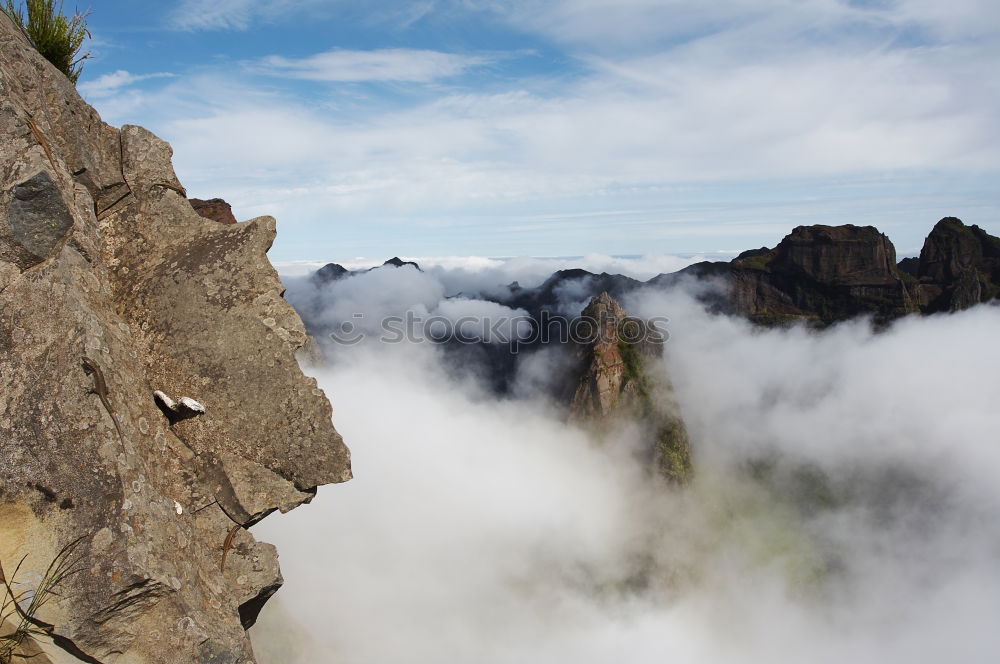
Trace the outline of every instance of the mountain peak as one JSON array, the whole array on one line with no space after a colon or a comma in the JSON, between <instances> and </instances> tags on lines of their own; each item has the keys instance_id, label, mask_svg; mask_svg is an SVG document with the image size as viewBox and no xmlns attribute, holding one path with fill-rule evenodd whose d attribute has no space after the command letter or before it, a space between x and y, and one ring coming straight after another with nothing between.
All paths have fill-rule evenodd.
<instances>
[{"instance_id":1,"label":"mountain peak","mask_svg":"<svg viewBox=\"0 0 1000 664\"><path fill-rule=\"evenodd\" d=\"M350 272L340 264L333 263L329 263L318 270L311 275L312 280L320 284L326 284L340 279L350 274Z\"/></svg>"},{"instance_id":2,"label":"mountain peak","mask_svg":"<svg viewBox=\"0 0 1000 664\"><path fill-rule=\"evenodd\" d=\"M662 357L663 345L656 329L648 322L629 316L617 301L606 291L593 297L581 315L581 320L588 320L578 329L589 331L589 337L578 340L579 376L570 403L570 420L587 424L600 433L609 433L625 422L639 421L646 430L647 451L657 472L671 481L684 482L691 474L690 450L685 426L679 415L669 382L660 372L657 361Z\"/></svg>"},{"instance_id":3,"label":"mountain peak","mask_svg":"<svg viewBox=\"0 0 1000 664\"><path fill-rule=\"evenodd\" d=\"M927 237L921 251L917 273L918 278L917 295L921 306L927 311L953 311L966 308L992 299L1000 295L1000 239L990 235L976 225L968 226L956 217L945 217L938 222Z\"/></svg>"},{"instance_id":4,"label":"mountain peak","mask_svg":"<svg viewBox=\"0 0 1000 664\"><path fill-rule=\"evenodd\" d=\"M581 316L597 319L601 319L610 318L610 320L617 323L626 317L626 313L619 303L606 291L602 291L599 295L594 296L582 312Z\"/></svg>"},{"instance_id":5,"label":"mountain peak","mask_svg":"<svg viewBox=\"0 0 1000 664\"><path fill-rule=\"evenodd\" d=\"M410 261L404 261L397 256L389 259L384 262L382 266L393 266L399 268L407 265L412 266L418 270L422 272L422 270L416 262Z\"/></svg>"}]
</instances>

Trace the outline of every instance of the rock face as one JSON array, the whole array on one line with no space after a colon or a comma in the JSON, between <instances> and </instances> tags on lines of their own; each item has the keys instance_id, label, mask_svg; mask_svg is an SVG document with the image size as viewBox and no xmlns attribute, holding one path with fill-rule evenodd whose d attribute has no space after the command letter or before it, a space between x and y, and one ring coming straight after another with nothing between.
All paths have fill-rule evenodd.
<instances>
[{"instance_id":1,"label":"rock face","mask_svg":"<svg viewBox=\"0 0 1000 664\"><path fill-rule=\"evenodd\" d=\"M950 311L964 309L979 303L995 299L1000 293L1000 238L989 235L977 226L966 226L959 218L947 217L938 222L926 239L922 249L916 274L918 281L916 289L920 306L925 312Z\"/></svg>"},{"instance_id":2,"label":"rock face","mask_svg":"<svg viewBox=\"0 0 1000 664\"><path fill-rule=\"evenodd\" d=\"M189 200L193 209L201 216L223 224L236 224L237 220L233 214L230 204L220 198L215 198L207 200L193 198Z\"/></svg>"},{"instance_id":3,"label":"rock face","mask_svg":"<svg viewBox=\"0 0 1000 664\"><path fill-rule=\"evenodd\" d=\"M73 86L26 42L5 17L0 16L0 501L0 559L8 568L27 554L19 579L32 585L63 546L79 538L79 572L68 579L39 616L82 651L102 662L235 664L254 661L246 630L281 581L274 547L256 541L245 528L270 513L309 502L318 486L351 477L349 452L331 422L331 406L314 380L302 374L294 356L307 339L300 319L281 296L282 287L265 254L275 235L275 221L267 216L224 226L196 214L173 172L170 146L139 126L109 127L77 94ZM177 400L187 396L205 407L202 416L172 419L156 405L154 390ZM57 661L76 661L45 639L39 645ZM232 545L222 570L223 544L234 527Z\"/></svg>"},{"instance_id":4,"label":"rock face","mask_svg":"<svg viewBox=\"0 0 1000 664\"><path fill-rule=\"evenodd\" d=\"M618 303L608 293L600 293L582 312L577 331L578 374L570 401L570 420L590 425L601 433L608 433L630 422L638 422L645 430L649 457L657 472L671 481L684 482L691 476L691 463L689 441L669 384L651 369L652 364L660 360L663 350L663 337L644 321L629 317Z\"/></svg>"},{"instance_id":5,"label":"rock face","mask_svg":"<svg viewBox=\"0 0 1000 664\"><path fill-rule=\"evenodd\" d=\"M895 264L895 251L890 241L873 227L839 226L796 227L774 250L765 248L747 251L729 263L701 263L681 271L700 279L723 278L730 287L731 298L726 309L766 324L805 318L825 324L870 313L880 323L910 313L929 313L958 310L996 299L1000 293L1000 240L976 226L967 226L954 217L940 220L926 239L919 258L907 258ZM680 274L656 276L650 283L663 288L677 284Z\"/></svg>"},{"instance_id":6,"label":"rock face","mask_svg":"<svg viewBox=\"0 0 1000 664\"><path fill-rule=\"evenodd\" d=\"M798 226L773 250L761 249L745 252L730 263L733 305L736 311L761 322L771 322L789 318L809 317L827 323L863 314L871 314L884 321L914 310L912 299L896 266L895 250L888 238L873 227L846 226Z\"/></svg>"}]
</instances>

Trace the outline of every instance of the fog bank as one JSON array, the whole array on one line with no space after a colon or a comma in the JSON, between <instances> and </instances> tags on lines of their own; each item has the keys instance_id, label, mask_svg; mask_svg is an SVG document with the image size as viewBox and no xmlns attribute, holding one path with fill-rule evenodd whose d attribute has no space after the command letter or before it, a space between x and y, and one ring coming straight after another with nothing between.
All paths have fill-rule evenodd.
<instances>
[{"instance_id":1,"label":"fog bank","mask_svg":"<svg viewBox=\"0 0 1000 664\"><path fill-rule=\"evenodd\" d=\"M322 490L312 505L255 526L256 537L278 544L286 585L251 633L262 661L377 664L685 662L981 662L1000 650L996 618L1000 613L1000 408L999 307L982 307L951 316L904 319L878 335L862 320L822 331L754 329L742 321L707 314L687 295L644 292L624 303L632 314L670 317L668 351L660 368L674 384L693 444L697 478L690 488L673 489L653 480L633 455L630 431L601 447L535 400L493 398L474 381L447 375L433 344L361 344L337 355L333 368L316 374L334 405L334 421L353 451L355 480ZM298 634L289 645L279 643L292 622Z\"/></svg>"}]
</instances>

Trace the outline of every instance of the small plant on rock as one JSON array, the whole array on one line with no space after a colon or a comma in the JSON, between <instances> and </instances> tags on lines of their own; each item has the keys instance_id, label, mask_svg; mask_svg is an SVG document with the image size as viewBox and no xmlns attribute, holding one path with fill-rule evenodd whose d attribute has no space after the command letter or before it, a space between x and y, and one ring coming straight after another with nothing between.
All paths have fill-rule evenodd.
<instances>
[{"instance_id":1,"label":"small plant on rock","mask_svg":"<svg viewBox=\"0 0 1000 664\"><path fill-rule=\"evenodd\" d=\"M16 580L25 558L20 561L8 578L0 561L0 595L2 599L0 606L0 664L11 664L19 659L31 658L21 654L21 648L29 638L42 637L61 639L53 630L53 626L40 620L37 615L47 601L58 594L58 587L70 576L79 571L78 560L74 553L82 539L77 539L65 547L56 555L34 590L18 589L23 585Z\"/></svg>"},{"instance_id":2,"label":"small plant on rock","mask_svg":"<svg viewBox=\"0 0 1000 664\"><path fill-rule=\"evenodd\" d=\"M0 7L16 24L41 54L75 84L81 74L83 61L89 57L89 53L80 54L85 39L91 37L86 25L86 19L91 10L81 13L77 11L69 17L63 14L63 0L59 0L59 6L55 6L55 0L24 0L17 7L13 0L5 0L5 6Z\"/></svg>"}]
</instances>

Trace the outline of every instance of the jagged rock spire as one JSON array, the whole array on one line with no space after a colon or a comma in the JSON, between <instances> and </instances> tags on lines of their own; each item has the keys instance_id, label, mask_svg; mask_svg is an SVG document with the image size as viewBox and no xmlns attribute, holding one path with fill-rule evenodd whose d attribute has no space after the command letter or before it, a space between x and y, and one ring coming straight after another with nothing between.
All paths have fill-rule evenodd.
<instances>
[{"instance_id":1,"label":"jagged rock spire","mask_svg":"<svg viewBox=\"0 0 1000 664\"><path fill-rule=\"evenodd\" d=\"M663 350L663 341L646 321L628 316L619 303L605 291L592 299L577 321L579 373L569 406L569 420L589 426L605 439L610 439L630 421L639 421L646 430L647 454L656 472L673 481L684 482L691 476L690 448L687 433L671 388L660 362Z\"/></svg>"}]
</instances>

